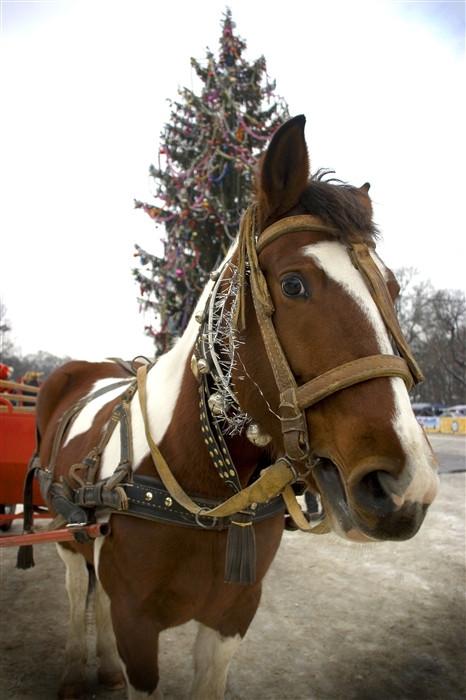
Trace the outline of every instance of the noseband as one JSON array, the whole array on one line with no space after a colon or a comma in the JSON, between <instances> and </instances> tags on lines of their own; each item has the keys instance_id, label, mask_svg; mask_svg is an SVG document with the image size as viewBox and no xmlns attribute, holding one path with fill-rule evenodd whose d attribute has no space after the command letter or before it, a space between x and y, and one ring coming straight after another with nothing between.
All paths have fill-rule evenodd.
<instances>
[{"instance_id":1,"label":"noseband","mask_svg":"<svg viewBox=\"0 0 466 700\"><path fill-rule=\"evenodd\" d=\"M378 377L401 377L409 390L424 379L400 328L386 282L370 253L369 246L360 238L353 238L347 245L351 261L361 274L375 302L385 324L401 356L380 354L361 358L332 369L302 385L298 386L277 336L272 319L274 307L265 278L258 262L258 255L269 245L285 234L294 232L311 231L335 233L333 229L320 225L312 215L303 215L288 217L277 222L263 231L256 244L256 206L252 206L245 212L240 229L238 254L239 258L238 266L241 283L235 314L235 323L240 331L245 328L245 311L244 284L247 259L249 263L249 274L254 305L265 348L273 371L280 398L280 417L286 454L289 459L301 462L309 460L309 444L305 414L305 409L332 394L355 384Z\"/></svg>"}]
</instances>

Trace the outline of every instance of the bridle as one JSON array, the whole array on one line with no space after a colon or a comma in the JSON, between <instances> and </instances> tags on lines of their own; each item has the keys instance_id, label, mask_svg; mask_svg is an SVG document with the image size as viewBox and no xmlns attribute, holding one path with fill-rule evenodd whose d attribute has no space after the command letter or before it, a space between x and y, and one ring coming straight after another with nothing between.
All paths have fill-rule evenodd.
<instances>
[{"instance_id":1,"label":"bridle","mask_svg":"<svg viewBox=\"0 0 466 700\"><path fill-rule=\"evenodd\" d=\"M246 211L240 228L238 254L240 275L245 276L247 258L249 265L249 275L254 305L265 348L272 368L280 399L280 417L286 456L290 461L305 462L309 459L309 442L305 414L306 409L332 394L355 384L378 377L401 377L405 383L408 391L424 378L412 354L400 328L386 282L371 255L368 244L361 238L352 238L347 245L351 261L361 274L401 356L380 354L364 357L339 366L303 384L298 386L277 336L272 319L274 308L265 277L259 265L258 256L269 245L284 235L294 232L313 231L335 233L333 229L323 226L311 215L292 216L278 221L263 231L256 245L256 205ZM235 316L236 325L241 329L245 328L244 284L242 284Z\"/></svg>"}]
</instances>

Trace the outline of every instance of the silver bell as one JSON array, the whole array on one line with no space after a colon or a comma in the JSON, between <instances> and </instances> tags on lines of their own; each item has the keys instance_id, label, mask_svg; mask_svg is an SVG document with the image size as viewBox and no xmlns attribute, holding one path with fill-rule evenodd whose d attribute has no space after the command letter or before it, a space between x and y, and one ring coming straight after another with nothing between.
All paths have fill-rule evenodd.
<instances>
[{"instance_id":1,"label":"silver bell","mask_svg":"<svg viewBox=\"0 0 466 700\"><path fill-rule=\"evenodd\" d=\"M250 423L246 430L246 436L248 440L258 447L264 447L270 443L272 439L271 436L261 431L260 426L256 423Z\"/></svg>"},{"instance_id":2,"label":"silver bell","mask_svg":"<svg viewBox=\"0 0 466 700\"><path fill-rule=\"evenodd\" d=\"M219 393L214 393L209 397L208 401L208 405L211 412L214 417L220 416L224 414L224 401L222 395Z\"/></svg>"},{"instance_id":3,"label":"silver bell","mask_svg":"<svg viewBox=\"0 0 466 700\"><path fill-rule=\"evenodd\" d=\"M196 379L199 377L199 374L208 374L210 371L210 366L208 362L203 358L197 359L194 353L191 358L191 364L190 362L191 369Z\"/></svg>"}]
</instances>

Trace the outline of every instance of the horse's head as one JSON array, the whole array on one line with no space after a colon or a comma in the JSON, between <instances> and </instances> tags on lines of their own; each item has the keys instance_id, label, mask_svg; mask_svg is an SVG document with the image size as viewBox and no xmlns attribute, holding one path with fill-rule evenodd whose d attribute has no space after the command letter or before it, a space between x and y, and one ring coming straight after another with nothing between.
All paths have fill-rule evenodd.
<instances>
[{"instance_id":1,"label":"horse's head","mask_svg":"<svg viewBox=\"0 0 466 700\"><path fill-rule=\"evenodd\" d=\"M367 184L357 189L338 182L309 177L308 154L304 137L305 118L301 116L287 122L275 135L263 161L259 192L257 245L244 242L244 257L248 259L251 293L245 300L244 332L238 371L254 381L236 380L235 390L248 413L272 439L271 447L274 457L286 455L304 471L309 469L308 485L322 496L328 520L336 532L351 539L405 539L415 535L437 490L436 459L412 411L407 388L422 377L397 324L393 303L399 290L395 278L374 253L376 234ZM393 339L404 359L393 353Z\"/></svg>"}]
</instances>

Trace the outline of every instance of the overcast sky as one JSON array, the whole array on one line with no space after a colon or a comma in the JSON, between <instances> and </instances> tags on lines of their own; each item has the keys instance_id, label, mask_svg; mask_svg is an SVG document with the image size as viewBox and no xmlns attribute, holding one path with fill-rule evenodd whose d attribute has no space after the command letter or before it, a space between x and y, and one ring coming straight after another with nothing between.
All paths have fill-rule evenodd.
<instances>
[{"instance_id":1,"label":"overcast sky","mask_svg":"<svg viewBox=\"0 0 466 700\"><path fill-rule=\"evenodd\" d=\"M135 242L155 253L160 236L147 214L133 209L133 198L152 201L147 167L157 160L160 132L169 115L168 98L176 98L178 86L192 86L190 58L204 59L206 46L217 52L224 1L72 0L68 2L2 2L1 93L0 286L17 345L25 354L41 350L88 360L118 355L128 358L152 352L152 342L143 336L144 318L137 310L137 287L131 274ZM464 2L400 2L337 0L314 1L230 0L238 34L248 42L247 60L266 56L269 75L277 80L277 92L287 99L292 116L304 112L312 168L332 167L340 178L358 186L370 180L376 219L384 235L378 251L390 268L414 267L437 288L466 288L465 266L464 89Z\"/></svg>"}]
</instances>

